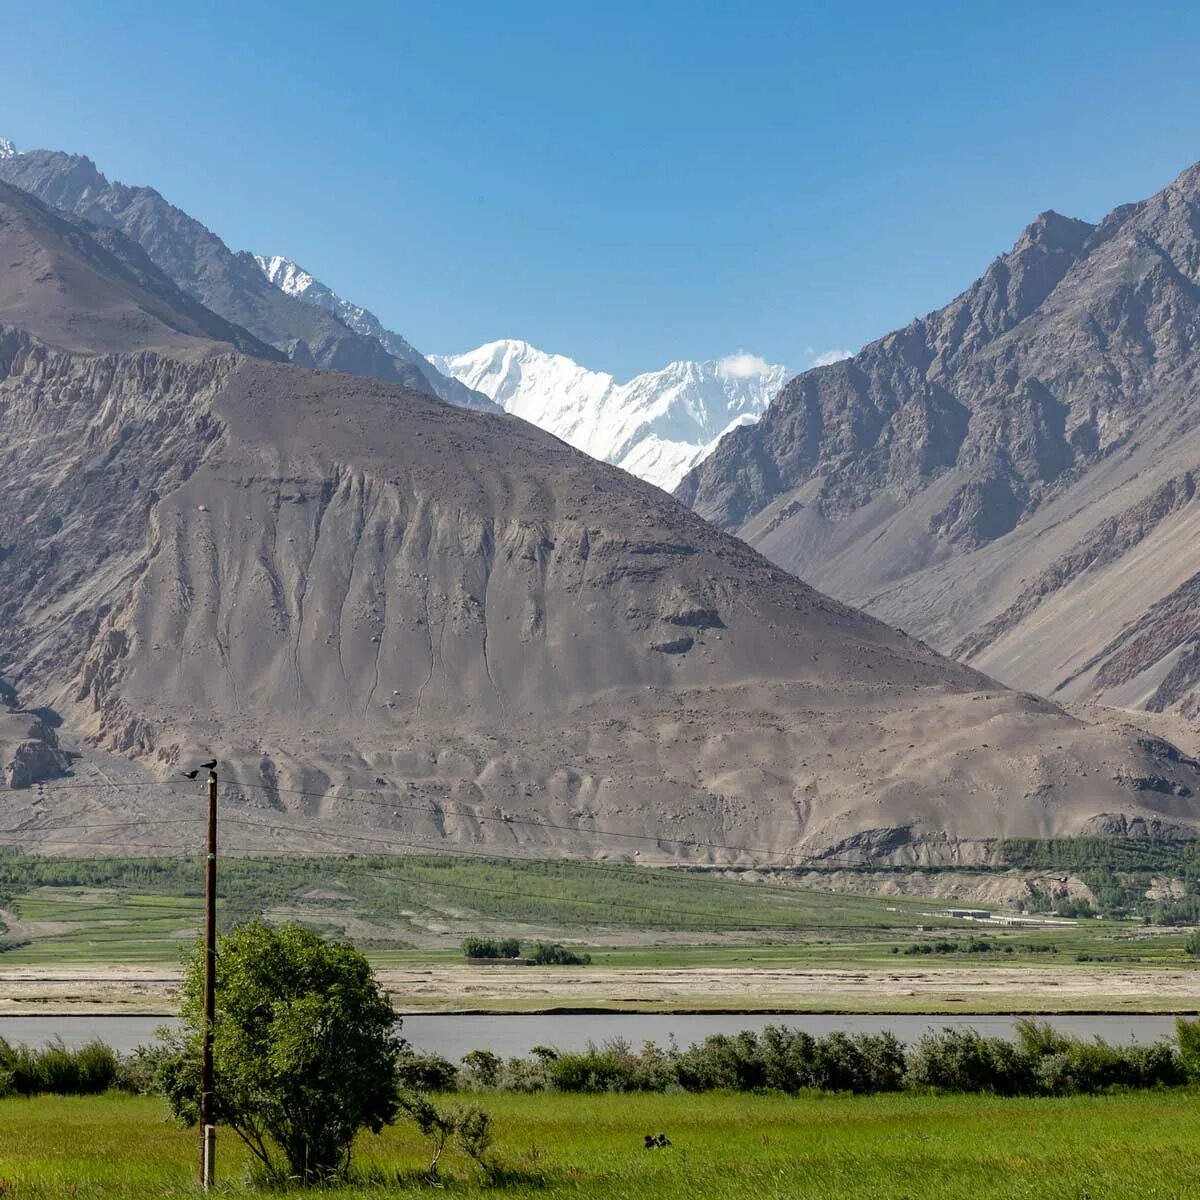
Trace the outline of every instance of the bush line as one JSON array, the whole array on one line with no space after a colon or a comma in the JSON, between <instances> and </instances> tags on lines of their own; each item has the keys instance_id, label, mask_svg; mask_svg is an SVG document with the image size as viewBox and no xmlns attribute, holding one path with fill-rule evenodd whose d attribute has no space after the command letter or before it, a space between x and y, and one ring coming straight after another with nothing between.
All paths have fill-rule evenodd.
<instances>
[{"instance_id":1,"label":"bush line","mask_svg":"<svg viewBox=\"0 0 1200 1200\"><path fill-rule=\"evenodd\" d=\"M724 1091L797 1093L814 1091L866 1094L903 1091L993 1094L1001 1096L1055 1096L1182 1086L1200 1081L1200 1020L1178 1019L1175 1042L1164 1040L1148 1045L1119 1045L1060 1034L1045 1022L1018 1020L1015 1041L952 1027L928 1033L906 1049L893 1034L833 1033L819 1037L782 1026L711 1036L684 1049L647 1042L638 1051L621 1038L571 1052L538 1045L528 1056L504 1059L488 1050L472 1050L457 1064L439 1055L405 1050L396 1063L399 1084L421 1092L615 1093ZM165 1049L155 1044L121 1056L98 1040L73 1051L58 1041L40 1049L0 1042L0 1096L93 1095L113 1089L138 1094L157 1093Z\"/></svg>"}]
</instances>

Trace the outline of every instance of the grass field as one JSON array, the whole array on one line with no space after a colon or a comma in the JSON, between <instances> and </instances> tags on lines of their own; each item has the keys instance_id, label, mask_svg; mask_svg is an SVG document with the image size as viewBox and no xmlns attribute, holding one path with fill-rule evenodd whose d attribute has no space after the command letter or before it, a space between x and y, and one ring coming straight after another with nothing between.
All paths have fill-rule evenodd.
<instances>
[{"instance_id":1,"label":"grass field","mask_svg":"<svg viewBox=\"0 0 1200 1200\"><path fill-rule=\"evenodd\" d=\"M1103 963L1167 966L1184 963L1183 933L1160 930L1149 936L1141 921L1085 920L1048 929L996 928L937 916L945 900L855 895L722 878L695 871L658 870L567 861L519 862L473 858L372 856L349 858L241 858L221 861L219 919L226 927L258 914L300 921L327 933L350 938L382 964L455 962L458 942L466 933L559 937L593 946L596 966L855 965L931 966ZM0 964L174 963L201 923L200 862L157 859L57 860L0 852L0 910L8 914L9 931L0 938ZM913 957L904 953L920 942L954 942L954 951ZM986 940L985 952L967 953L972 938Z\"/></svg>"},{"instance_id":2,"label":"grass field","mask_svg":"<svg viewBox=\"0 0 1200 1200\"><path fill-rule=\"evenodd\" d=\"M573 1195L622 1200L718 1197L733 1200L958 1200L1111 1200L1189 1198L1200 1195L1200 1104L1192 1093L1150 1093L1035 1100L897 1095L868 1098L727 1095L637 1096L488 1095L481 1098L497 1119L497 1151L509 1173L501 1184L485 1186L476 1167L461 1157L443 1159L443 1186L433 1190L422 1178L424 1144L409 1125L361 1139L354 1156L359 1182L334 1193L351 1197L384 1197L405 1190L466 1196L554 1197ZM171 1124L157 1099L103 1097L0 1101L0 1196L35 1200L195 1196L196 1136ZM218 1154L221 1194L257 1195L247 1182L246 1159L231 1132L221 1131ZM663 1130L674 1141L670 1150L646 1152L642 1134Z\"/></svg>"}]
</instances>

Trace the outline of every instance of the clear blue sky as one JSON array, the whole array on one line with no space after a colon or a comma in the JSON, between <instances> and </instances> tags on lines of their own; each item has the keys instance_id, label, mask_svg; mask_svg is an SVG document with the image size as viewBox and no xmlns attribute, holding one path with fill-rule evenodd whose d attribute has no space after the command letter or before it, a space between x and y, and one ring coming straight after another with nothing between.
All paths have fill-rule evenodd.
<instances>
[{"instance_id":1,"label":"clear blue sky","mask_svg":"<svg viewBox=\"0 0 1200 1200\"><path fill-rule=\"evenodd\" d=\"M1200 5L1190 2L713 3L638 2L260 3L253 1L5 4L0 130L23 148L46 146L88 153L112 179L154 185L237 247L289 255L429 352L451 352L512 335L620 375L743 348L798 368L831 347L855 347L947 301L1046 207L1094 220L1116 204L1150 195L1200 155Z\"/></svg>"}]
</instances>

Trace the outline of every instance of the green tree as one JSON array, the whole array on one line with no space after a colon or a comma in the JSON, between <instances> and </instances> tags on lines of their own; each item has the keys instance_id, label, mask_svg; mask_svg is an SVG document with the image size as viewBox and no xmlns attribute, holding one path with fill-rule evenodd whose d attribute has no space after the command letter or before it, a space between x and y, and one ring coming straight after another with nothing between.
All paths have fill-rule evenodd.
<instances>
[{"instance_id":1,"label":"green tree","mask_svg":"<svg viewBox=\"0 0 1200 1200\"><path fill-rule=\"evenodd\" d=\"M1191 956L1196 957L1200 957L1200 929L1188 935L1184 944L1185 952Z\"/></svg>"},{"instance_id":2,"label":"green tree","mask_svg":"<svg viewBox=\"0 0 1200 1200\"><path fill-rule=\"evenodd\" d=\"M346 1173L353 1139L364 1128L377 1133L396 1118L400 1109L396 1071L397 1054L405 1048L392 1007L363 955L349 944L328 941L297 925L272 928L258 921L239 927L218 942L214 1042L214 1107L217 1120L235 1130L276 1183L289 1178L308 1184ZM176 1115L192 1125L199 1119L198 1087L202 1032L204 961L202 947L192 956L183 982L182 1032L167 1036L173 1050L160 1075L163 1088Z\"/></svg>"}]
</instances>

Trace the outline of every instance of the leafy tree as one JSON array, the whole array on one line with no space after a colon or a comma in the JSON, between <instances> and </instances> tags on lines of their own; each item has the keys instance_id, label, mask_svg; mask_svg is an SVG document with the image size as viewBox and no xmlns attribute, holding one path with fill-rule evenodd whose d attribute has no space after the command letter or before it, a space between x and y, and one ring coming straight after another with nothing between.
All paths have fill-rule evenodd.
<instances>
[{"instance_id":1,"label":"leafy tree","mask_svg":"<svg viewBox=\"0 0 1200 1200\"><path fill-rule=\"evenodd\" d=\"M537 942L532 955L533 961L539 965L588 965L592 962L590 954L573 951L567 948L560 943Z\"/></svg>"},{"instance_id":2,"label":"leafy tree","mask_svg":"<svg viewBox=\"0 0 1200 1200\"><path fill-rule=\"evenodd\" d=\"M363 1127L377 1133L398 1116L400 1104L396 1074L397 1055L405 1048L392 1007L362 954L347 943L332 942L296 925L271 928L256 920L219 939L217 962L214 1038L214 1106L216 1119L237 1132L272 1180L297 1179L306 1184L345 1174L354 1137ZM191 1125L199 1119L198 1085L202 1042L204 955L200 946L191 958L183 983L182 1032L167 1036L174 1051L159 1074L174 1113Z\"/></svg>"},{"instance_id":3,"label":"leafy tree","mask_svg":"<svg viewBox=\"0 0 1200 1200\"><path fill-rule=\"evenodd\" d=\"M1185 941L1184 946L1186 953L1194 957L1200 957L1200 929L1188 935Z\"/></svg>"},{"instance_id":4,"label":"leafy tree","mask_svg":"<svg viewBox=\"0 0 1200 1200\"><path fill-rule=\"evenodd\" d=\"M464 940L461 946L465 957L481 959L515 959L520 956L521 948L519 940L515 938L508 938L496 940L473 936Z\"/></svg>"}]
</instances>

